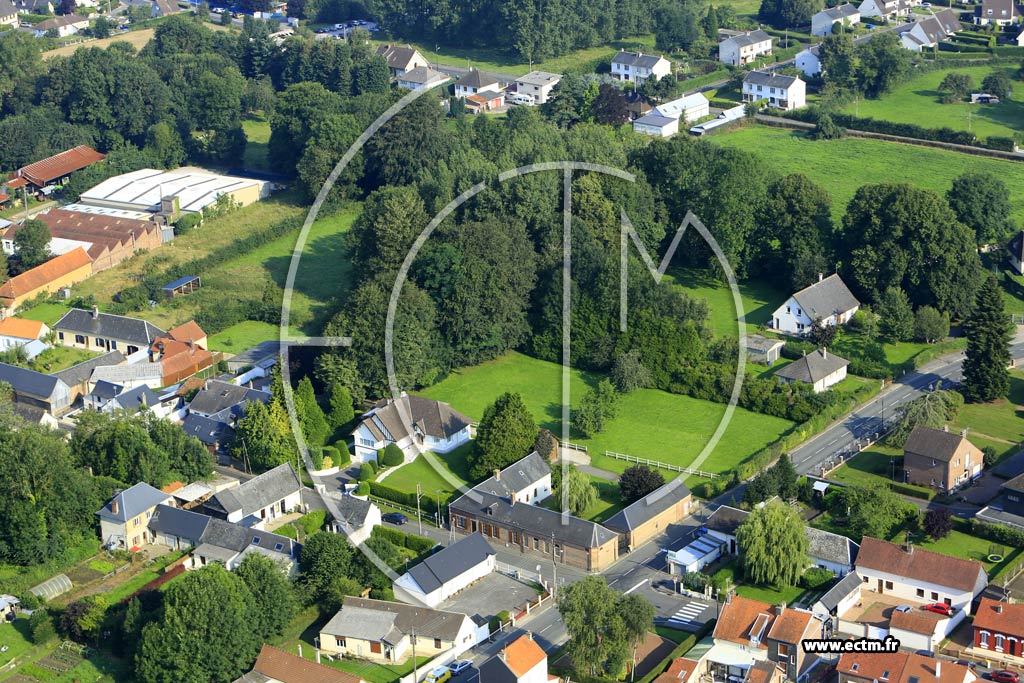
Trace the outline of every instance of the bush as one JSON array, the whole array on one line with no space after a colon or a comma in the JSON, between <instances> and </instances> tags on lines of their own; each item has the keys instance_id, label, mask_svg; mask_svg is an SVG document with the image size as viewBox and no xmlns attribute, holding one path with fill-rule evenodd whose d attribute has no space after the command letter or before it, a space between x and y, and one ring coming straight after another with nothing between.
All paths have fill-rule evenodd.
<instances>
[{"instance_id":1,"label":"bush","mask_svg":"<svg viewBox=\"0 0 1024 683\"><path fill-rule=\"evenodd\" d=\"M703 591L710 581L710 577L700 572L688 572L683 574L681 582L684 587L690 590L697 591Z\"/></svg>"},{"instance_id":2,"label":"bush","mask_svg":"<svg viewBox=\"0 0 1024 683\"><path fill-rule=\"evenodd\" d=\"M914 487L896 482L889 482L890 489L899 494L913 497L925 500L930 500L934 497L934 493L930 491L924 491Z\"/></svg>"},{"instance_id":3,"label":"bush","mask_svg":"<svg viewBox=\"0 0 1024 683\"><path fill-rule=\"evenodd\" d=\"M382 464L388 467L394 467L404 463L404 453L396 444L390 443L385 448L378 452L378 458L381 459Z\"/></svg>"},{"instance_id":4,"label":"bush","mask_svg":"<svg viewBox=\"0 0 1024 683\"><path fill-rule=\"evenodd\" d=\"M47 643L56 638L57 634L53 620L47 609L37 609L29 619L29 626L30 636L33 643L39 645Z\"/></svg>"},{"instance_id":5,"label":"bush","mask_svg":"<svg viewBox=\"0 0 1024 683\"><path fill-rule=\"evenodd\" d=\"M972 519L969 523L969 534L1004 545L1009 545L1019 548L1024 547L1024 530L1017 529L1012 527L987 523Z\"/></svg>"},{"instance_id":6,"label":"bush","mask_svg":"<svg viewBox=\"0 0 1024 683\"><path fill-rule=\"evenodd\" d=\"M380 588L372 588L370 592L370 597L374 599L394 602L395 596L392 587L382 587Z\"/></svg>"},{"instance_id":7,"label":"bush","mask_svg":"<svg viewBox=\"0 0 1024 683\"><path fill-rule=\"evenodd\" d=\"M379 461L375 460L369 460L368 463L372 469L375 474L379 471L380 467Z\"/></svg>"},{"instance_id":8,"label":"bush","mask_svg":"<svg viewBox=\"0 0 1024 683\"><path fill-rule=\"evenodd\" d=\"M813 590L821 589L834 580L835 574L829 570L818 567L810 567L805 571L800 580L801 585L805 588Z\"/></svg>"},{"instance_id":9,"label":"bush","mask_svg":"<svg viewBox=\"0 0 1024 683\"><path fill-rule=\"evenodd\" d=\"M370 487L369 482L361 481L358 485L355 492L356 496L369 496L371 491Z\"/></svg>"},{"instance_id":10,"label":"bush","mask_svg":"<svg viewBox=\"0 0 1024 683\"><path fill-rule=\"evenodd\" d=\"M496 632L502 624L507 623L511 617L509 611L503 610L493 617L489 623L489 626L491 633Z\"/></svg>"},{"instance_id":11,"label":"bush","mask_svg":"<svg viewBox=\"0 0 1024 683\"><path fill-rule=\"evenodd\" d=\"M997 136L990 136L986 138L985 145L987 148L1008 152L1014 152L1016 147L1014 139L1011 137Z\"/></svg>"},{"instance_id":12,"label":"bush","mask_svg":"<svg viewBox=\"0 0 1024 683\"><path fill-rule=\"evenodd\" d=\"M335 466L343 467L351 462L351 456L346 441L340 440L334 443L334 448L336 449L338 456L335 460Z\"/></svg>"},{"instance_id":13,"label":"bush","mask_svg":"<svg viewBox=\"0 0 1024 683\"><path fill-rule=\"evenodd\" d=\"M376 472L370 463L366 462L360 465L358 479L363 482L370 482L374 479Z\"/></svg>"},{"instance_id":14,"label":"bush","mask_svg":"<svg viewBox=\"0 0 1024 683\"><path fill-rule=\"evenodd\" d=\"M986 470L991 467L997 462L997 452L995 448L991 446L987 446L982 449L983 457L983 465Z\"/></svg>"},{"instance_id":15,"label":"bush","mask_svg":"<svg viewBox=\"0 0 1024 683\"><path fill-rule=\"evenodd\" d=\"M337 466L340 460L340 456L338 450L335 446L322 446L322 467L330 467ZM330 465L326 464L329 459L330 461Z\"/></svg>"},{"instance_id":16,"label":"bush","mask_svg":"<svg viewBox=\"0 0 1024 683\"><path fill-rule=\"evenodd\" d=\"M175 221L173 225L175 235L180 235L193 229L201 224L202 220L202 215L198 213L189 213L182 216Z\"/></svg>"},{"instance_id":17,"label":"bush","mask_svg":"<svg viewBox=\"0 0 1024 683\"><path fill-rule=\"evenodd\" d=\"M373 528L371 535L376 538L381 538L401 547L407 548L418 555L431 551L435 547L436 543L431 539L387 527L379 526Z\"/></svg>"},{"instance_id":18,"label":"bush","mask_svg":"<svg viewBox=\"0 0 1024 683\"><path fill-rule=\"evenodd\" d=\"M326 520L326 511L320 510L308 513L294 522L303 529L307 538L319 531L325 526Z\"/></svg>"},{"instance_id":19,"label":"bush","mask_svg":"<svg viewBox=\"0 0 1024 683\"><path fill-rule=\"evenodd\" d=\"M369 481L370 493L375 496L408 508L415 509L417 504L416 501L416 494L412 492L403 491L392 488L383 483L373 481ZM423 513L431 515L438 511L436 500L433 496L423 496L420 501L420 508Z\"/></svg>"},{"instance_id":20,"label":"bush","mask_svg":"<svg viewBox=\"0 0 1024 683\"><path fill-rule=\"evenodd\" d=\"M323 449L320 447L313 446L309 448L310 459L312 460L313 469L318 471L323 469L323 462L324 460Z\"/></svg>"}]
</instances>

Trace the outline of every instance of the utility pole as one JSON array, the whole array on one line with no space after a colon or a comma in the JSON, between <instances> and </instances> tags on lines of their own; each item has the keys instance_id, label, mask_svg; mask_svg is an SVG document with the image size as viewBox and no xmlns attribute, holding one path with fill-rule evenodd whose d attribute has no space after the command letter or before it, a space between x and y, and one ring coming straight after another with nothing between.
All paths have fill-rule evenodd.
<instances>
[{"instance_id":1,"label":"utility pole","mask_svg":"<svg viewBox=\"0 0 1024 683\"><path fill-rule=\"evenodd\" d=\"M554 533L552 531L551 538L552 555L553 569L553 580L551 594L553 599L555 597L557 588L557 561L555 551L554 537Z\"/></svg>"},{"instance_id":2,"label":"utility pole","mask_svg":"<svg viewBox=\"0 0 1024 683\"><path fill-rule=\"evenodd\" d=\"M417 640L416 636L415 627L413 627L411 634L412 655L414 663L414 681L418 681L418 668L416 650L416 644Z\"/></svg>"},{"instance_id":3,"label":"utility pole","mask_svg":"<svg viewBox=\"0 0 1024 683\"><path fill-rule=\"evenodd\" d=\"M417 520L418 520L419 533L422 537L422 520L420 510L420 498L422 494L421 489L421 483L417 483L416 494Z\"/></svg>"},{"instance_id":4,"label":"utility pole","mask_svg":"<svg viewBox=\"0 0 1024 683\"><path fill-rule=\"evenodd\" d=\"M437 525L439 529L443 529L442 519L442 515L440 501L440 490L436 490L436 519Z\"/></svg>"}]
</instances>

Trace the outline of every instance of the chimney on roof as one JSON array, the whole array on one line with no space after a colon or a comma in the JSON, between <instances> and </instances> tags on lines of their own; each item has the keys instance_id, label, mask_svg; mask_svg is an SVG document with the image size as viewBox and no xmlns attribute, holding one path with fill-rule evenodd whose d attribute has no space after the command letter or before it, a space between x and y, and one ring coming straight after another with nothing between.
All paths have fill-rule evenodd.
<instances>
[{"instance_id":1,"label":"chimney on roof","mask_svg":"<svg viewBox=\"0 0 1024 683\"><path fill-rule=\"evenodd\" d=\"M964 438L966 438L968 434L968 430L967 428L963 428L965 429L961 430L961 436Z\"/></svg>"},{"instance_id":2,"label":"chimney on roof","mask_svg":"<svg viewBox=\"0 0 1024 683\"><path fill-rule=\"evenodd\" d=\"M315 651L316 664L320 664L321 662L321 656L319 648L318 647Z\"/></svg>"},{"instance_id":3,"label":"chimney on roof","mask_svg":"<svg viewBox=\"0 0 1024 683\"><path fill-rule=\"evenodd\" d=\"M941 679L941 660L937 658L935 660L935 675L937 679Z\"/></svg>"},{"instance_id":4,"label":"chimney on roof","mask_svg":"<svg viewBox=\"0 0 1024 683\"><path fill-rule=\"evenodd\" d=\"M496 481L500 481L500 470L498 469L494 469L493 471L493 475Z\"/></svg>"},{"instance_id":5,"label":"chimney on roof","mask_svg":"<svg viewBox=\"0 0 1024 683\"><path fill-rule=\"evenodd\" d=\"M99 312L98 307L97 305L93 305L92 310L92 316L93 320L98 319Z\"/></svg>"},{"instance_id":6,"label":"chimney on roof","mask_svg":"<svg viewBox=\"0 0 1024 683\"><path fill-rule=\"evenodd\" d=\"M118 514L119 510L119 504L117 498L114 498L111 503L111 509L113 514Z\"/></svg>"},{"instance_id":7,"label":"chimney on roof","mask_svg":"<svg viewBox=\"0 0 1024 683\"><path fill-rule=\"evenodd\" d=\"M998 612L1000 615L1003 611L1003 607L1002 603L997 603L995 610L997 614Z\"/></svg>"},{"instance_id":8,"label":"chimney on roof","mask_svg":"<svg viewBox=\"0 0 1024 683\"><path fill-rule=\"evenodd\" d=\"M823 279L823 274L824 273L820 272L818 274L818 282L821 282Z\"/></svg>"},{"instance_id":9,"label":"chimney on roof","mask_svg":"<svg viewBox=\"0 0 1024 683\"><path fill-rule=\"evenodd\" d=\"M301 657L302 657L302 648L301 641L298 645L298 656Z\"/></svg>"},{"instance_id":10,"label":"chimney on roof","mask_svg":"<svg viewBox=\"0 0 1024 683\"><path fill-rule=\"evenodd\" d=\"M909 555L913 555L914 551L914 547L912 543L911 542L907 542L906 547L905 545L906 551Z\"/></svg>"},{"instance_id":11,"label":"chimney on roof","mask_svg":"<svg viewBox=\"0 0 1024 683\"><path fill-rule=\"evenodd\" d=\"M821 351L822 357L822 358L827 360L827 347L823 347Z\"/></svg>"},{"instance_id":12,"label":"chimney on roof","mask_svg":"<svg viewBox=\"0 0 1024 683\"><path fill-rule=\"evenodd\" d=\"M943 427L943 431L948 433L949 429L948 424L944 424Z\"/></svg>"}]
</instances>

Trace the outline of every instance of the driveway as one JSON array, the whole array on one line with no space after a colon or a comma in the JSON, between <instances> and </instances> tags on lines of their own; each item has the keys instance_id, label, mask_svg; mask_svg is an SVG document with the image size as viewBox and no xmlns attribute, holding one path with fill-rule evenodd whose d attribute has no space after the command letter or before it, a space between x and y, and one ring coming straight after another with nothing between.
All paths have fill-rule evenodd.
<instances>
[{"instance_id":1,"label":"driveway","mask_svg":"<svg viewBox=\"0 0 1024 683\"><path fill-rule=\"evenodd\" d=\"M514 612L526 603L537 598L538 593L532 586L500 573L493 572L471 586L441 604L439 609L463 613L473 617L481 617L488 620L502 611Z\"/></svg>"}]
</instances>

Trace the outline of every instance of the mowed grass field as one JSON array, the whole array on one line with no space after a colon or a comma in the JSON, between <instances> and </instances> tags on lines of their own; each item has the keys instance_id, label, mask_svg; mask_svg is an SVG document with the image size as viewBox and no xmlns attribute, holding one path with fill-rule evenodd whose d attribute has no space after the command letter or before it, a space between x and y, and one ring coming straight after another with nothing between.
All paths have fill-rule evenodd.
<instances>
[{"instance_id":1,"label":"mowed grass field","mask_svg":"<svg viewBox=\"0 0 1024 683\"><path fill-rule=\"evenodd\" d=\"M944 104L940 102L939 85L948 73L953 72L968 75L974 83L974 92L981 92L981 83L988 74L998 69L1006 72L1012 79L1017 69L1006 66L985 65L926 72L901 84L881 98L874 100L865 99L844 108L844 113L901 123L913 124L929 128L950 128L956 130L971 130L981 138L992 136L1011 137L1024 128L1024 91L1024 83L1012 81L1013 99L996 104L984 105L963 102Z\"/></svg>"},{"instance_id":2,"label":"mowed grass field","mask_svg":"<svg viewBox=\"0 0 1024 683\"><path fill-rule=\"evenodd\" d=\"M268 145L271 133L269 121L265 116L256 115L243 119L242 124L247 141L244 158L244 164L247 169L271 170L268 158Z\"/></svg>"},{"instance_id":3,"label":"mowed grass field","mask_svg":"<svg viewBox=\"0 0 1024 683\"><path fill-rule=\"evenodd\" d=\"M617 472L624 470L630 463L606 457L604 453L608 450L682 466L689 466L709 441L725 411L724 405L654 390L638 390L620 397L616 417L609 422L604 432L589 440L573 435L573 441L587 445L594 466ZM438 384L423 391L423 395L449 403L457 410L476 420L502 391L519 392L538 424L561 436L561 366L512 352L495 360L456 372ZM737 409L725 434L701 469L724 473L788 430L794 424L788 421ZM572 369L570 376L572 404L576 405L588 387L597 383L599 376Z\"/></svg>"},{"instance_id":4,"label":"mowed grass field","mask_svg":"<svg viewBox=\"0 0 1024 683\"><path fill-rule=\"evenodd\" d=\"M828 141L815 141L800 132L757 125L747 125L732 131L709 136L711 143L743 148L759 155L780 173L804 173L829 192L833 202L833 216L839 220L859 185L871 183L908 183L943 194L949 189L954 178L968 171L988 171L999 177L1008 185L1014 220L1024 223L1024 163L964 154L937 149L850 137Z\"/></svg>"},{"instance_id":5,"label":"mowed grass field","mask_svg":"<svg viewBox=\"0 0 1024 683\"><path fill-rule=\"evenodd\" d=\"M968 429L968 439L980 447L991 444L1000 453L1007 449L1016 450L1014 445L1024 441L1024 370L1012 370L1010 381L1010 396L1006 399L1000 399L991 403L973 404L965 404L961 409L954 426L958 429ZM990 442L985 444L978 443L976 439L986 440Z\"/></svg>"},{"instance_id":6,"label":"mowed grass field","mask_svg":"<svg viewBox=\"0 0 1024 683\"><path fill-rule=\"evenodd\" d=\"M728 284L698 269L672 269L667 274L667 279L679 285L692 297L705 300L709 308L709 323L716 336L738 337L736 308L731 289ZM769 282L752 280L739 283L738 287L744 313L747 333L755 332L758 326L769 321L774 310L785 301L788 293L778 290Z\"/></svg>"}]
</instances>

